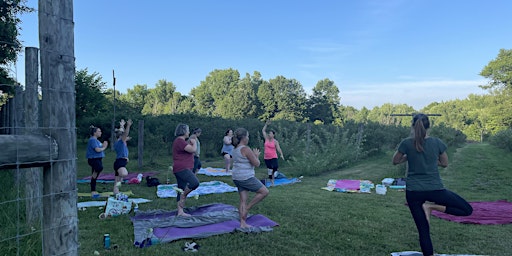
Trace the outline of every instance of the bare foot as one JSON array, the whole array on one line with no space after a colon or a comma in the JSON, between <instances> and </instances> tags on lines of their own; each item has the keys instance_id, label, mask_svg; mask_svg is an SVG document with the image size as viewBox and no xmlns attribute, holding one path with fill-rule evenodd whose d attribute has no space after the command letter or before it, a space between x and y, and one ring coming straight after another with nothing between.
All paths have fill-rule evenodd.
<instances>
[{"instance_id":1,"label":"bare foot","mask_svg":"<svg viewBox=\"0 0 512 256\"><path fill-rule=\"evenodd\" d=\"M433 203L429 202L425 202L422 206L423 209L425 213L426 218L428 223L430 224L430 216L432 211L432 207Z\"/></svg>"},{"instance_id":2,"label":"bare foot","mask_svg":"<svg viewBox=\"0 0 512 256\"><path fill-rule=\"evenodd\" d=\"M243 223L241 223L240 228L249 228L254 227L246 223L241 224Z\"/></svg>"},{"instance_id":3,"label":"bare foot","mask_svg":"<svg viewBox=\"0 0 512 256\"><path fill-rule=\"evenodd\" d=\"M184 212L178 212L177 216L182 217L190 217L193 216L189 214Z\"/></svg>"}]
</instances>

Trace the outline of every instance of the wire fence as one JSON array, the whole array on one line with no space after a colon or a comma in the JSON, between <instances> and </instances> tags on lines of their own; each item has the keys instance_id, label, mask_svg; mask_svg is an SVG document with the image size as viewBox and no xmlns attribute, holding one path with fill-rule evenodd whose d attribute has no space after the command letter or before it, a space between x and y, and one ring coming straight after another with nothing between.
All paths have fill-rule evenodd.
<instances>
[{"instance_id":1,"label":"wire fence","mask_svg":"<svg viewBox=\"0 0 512 256\"><path fill-rule=\"evenodd\" d=\"M67 48L72 37L64 35L70 30L55 35L64 42L56 43L56 48L45 42L41 44L41 58L37 55L29 57L28 47L24 52L26 59L25 68L25 86L20 85L16 82L0 84L0 89L9 89L9 96L5 104L0 105L0 146L2 150L0 157L0 242L3 255L77 255L78 241L78 222L76 204L77 198L76 175L76 145L74 71L74 58L72 49ZM36 11L47 18L65 25L56 27L72 28L72 0L58 2L62 7L50 10L51 1L40 1L40 6L46 6L47 12ZM16 64L10 75L14 81L19 81ZM41 65L41 76L47 80L42 82L38 73ZM60 31L48 31L51 33Z\"/></svg>"}]
</instances>

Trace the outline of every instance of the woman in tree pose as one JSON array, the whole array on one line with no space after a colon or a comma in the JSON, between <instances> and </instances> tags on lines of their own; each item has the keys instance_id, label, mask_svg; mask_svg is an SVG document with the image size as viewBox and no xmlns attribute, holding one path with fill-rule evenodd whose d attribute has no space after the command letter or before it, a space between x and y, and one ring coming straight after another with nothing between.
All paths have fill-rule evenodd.
<instances>
[{"instance_id":1,"label":"woman in tree pose","mask_svg":"<svg viewBox=\"0 0 512 256\"><path fill-rule=\"evenodd\" d=\"M132 124L132 120L130 118L126 123L123 118L120 122L120 128L116 130L116 136L117 140L114 145L114 148L116 152L116 159L113 166L115 173L115 181L113 191L114 195L119 193L119 188L121 185L124 178L128 175L128 171L126 167L129 160L129 153L127 145L127 141L131 139L129 136L130 130Z\"/></svg>"},{"instance_id":2,"label":"woman in tree pose","mask_svg":"<svg viewBox=\"0 0 512 256\"><path fill-rule=\"evenodd\" d=\"M414 135L401 141L392 159L392 163L396 165L407 161L409 168L406 181L406 197L407 203L418 230L421 249L424 255L434 255L433 247L430 235L430 217L432 210L458 216L467 216L471 215L473 210L470 204L457 194L444 188L443 184L440 177L438 166L444 167L448 167L448 157L446 152L447 146L438 138L428 136L427 131L430 127L429 117L424 114L417 114L413 116L412 127Z\"/></svg>"},{"instance_id":3,"label":"woman in tree pose","mask_svg":"<svg viewBox=\"0 0 512 256\"><path fill-rule=\"evenodd\" d=\"M277 151L280 155L284 161L284 157L278 141L275 138L275 131L272 130L266 131L267 125L269 125L271 121L267 121L262 129L262 133L264 137L264 159L268 172L269 179L271 179L272 185L274 187L275 176L278 170L278 160Z\"/></svg>"},{"instance_id":4,"label":"woman in tree pose","mask_svg":"<svg viewBox=\"0 0 512 256\"><path fill-rule=\"evenodd\" d=\"M259 149L251 149L247 146L249 141L249 134L247 130L243 128L237 128L233 137L233 145L236 147L233 151L233 169L232 178L236 186L237 186L240 198L239 212L240 220L240 227L245 228L252 227L246 223L249 210L256 204L265 198L269 192L267 188L263 185L261 181L256 178L254 168L260 165L259 157L260 153ZM247 204L249 191L257 193L256 194L253 199Z\"/></svg>"},{"instance_id":5,"label":"woman in tree pose","mask_svg":"<svg viewBox=\"0 0 512 256\"><path fill-rule=\"evenodd\" d=\"M187 141L190 133L188 124L178 124L175 130L175 136L177 136L172 145L173 168L173 172L176 178L178 187L183 191L183 193L177 192L177 206L178 210L177 215L180 216L188 217L191 215L184 212L185 201L189 193L196 189L199 185L198 179L192 171L194 164L193 156L197 149L196 139L191 138Z\"/></svg>"},{"instance_id":6,"label":"woman in tree pose","mask_svg":"<svg viewBox=\"0 0 512 256\"><path fill-rule=\"evenodd\" d=\"M223 139L223 146L221 150L221 153L224 159L225 163L225 168L226 172L230 172L230 167L232 163L232 152L234 148L233 143L232 145L233 130L229 129L225 132L225 135Z\"/></svg>"},{"instance_id":7,"label":"woman in tree pose","mask_svg":"<svg viewBox=\"0 0 512 256\"><path fill-rule=\"evenodd\" d=\"M99 175L103 169L102 159L103 159L105 155L104 151L108 146L107 140L102 143L97 139L101 137L102 133L100 128L91 125L90 130L90 137L88 141L86 152L86 158L88 159L88 163L91 167L92 171L91 180L91 197L96 198L100 196L96 190L96 182Z\"/></svg>"}]
</instances>

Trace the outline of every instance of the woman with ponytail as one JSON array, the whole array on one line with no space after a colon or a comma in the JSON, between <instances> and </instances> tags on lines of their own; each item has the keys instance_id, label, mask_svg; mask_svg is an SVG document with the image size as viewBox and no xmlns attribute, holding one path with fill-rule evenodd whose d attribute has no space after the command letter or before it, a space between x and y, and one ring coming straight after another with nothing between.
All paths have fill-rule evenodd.
<instances>
[{"instance_id":1,"label":"woman with ponytail","mask_svg":"<svg viewBox=\"0 0 512 256\"><path fill-rule=\"evenodd\" d=\"M232 140L232 143L235 148L232 153L233 159L232 179L236 186L237 186L240 198L239 212L240 220L240 228L247 228L252 227L246 223L249 210L256 204L265 198L269 192L267 188L263 185L261 181L256 178L254 168L260 165L259 157L260 153L259 149L256 148L251 150L248 146L249 138L249 134L247 130L243 128L239 128L235 130ZM249 191L257 193L256 194L253 199L247 204Z\"/></svg>"},{"instance_id":2,"label":"woman with ponytail","mask_svg":"<svg viewBox=\"0 0 512 256\"><path fill-rule=\"evenodd\" d=\"M405 139L401 141L393 157L392 163L395 165L407 162L409 167L407 175L406 186L406 197L407 203L418 230L421 249L424 255L434 255L433 247L430 235L430 217L432 210L458 216L467 216L471 215L473 210L470 204L460 196L451 191L445 189L439 174L438 166L444 167L448 167L448 157L446 152L447 146L438 138L428 136L427 132L430 127L430 122L428 116L424 114L415 114L412 121L413 136Z\"/></svg>"}]
</instances>

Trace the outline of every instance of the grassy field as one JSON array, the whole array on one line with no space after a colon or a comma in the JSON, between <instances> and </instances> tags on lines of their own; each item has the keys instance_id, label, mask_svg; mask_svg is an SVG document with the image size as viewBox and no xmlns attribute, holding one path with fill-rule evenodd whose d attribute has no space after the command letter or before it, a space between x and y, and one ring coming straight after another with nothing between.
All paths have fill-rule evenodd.
<instances>
[{"instance_id":1,"label":"grassy field","mask_svg":"<svg viewBox=\"0 0 512 256\"><path fill-rule=\"evenodd\" d=\"M384 177L401 177L403 168L391 165L392 151L345 169L333 171L316 177L305 177L301 183L271 188L269 196L253 209L252 213L262 214L279 223L273 232L254 234L237 233L221 235L195 240L201 247L197 255L388 255L393 251L420 250L414 223L406 206L404 192L388 190L387 195L367 194L349 194L322 190L329 179L368 179L378 184ZM485 144L469 144L450 153L450 166L441 172L446 187L458 193L469 201L491 201L510 198L512 194L512 158L509 153ZM190 240L182 240L141 249L133 248L133 227L128 215L99 221L100 208L93 207L79 213L79 254L91 256L95 250L102 255L171 255L182 254L181 247ZM436 253L465 254L510 255L512 248L509 237L512 232L512 225L473 225L450 222L433 217L431 231ZM149 203L139 205L139 210L160 209L175 210L175 198L159 199L156 195L156 188L139 185L123 185L122 191L132 190L134 196L154 200ZM237 205L238 201L237 192L202 196L197 200L189 199L186 206L197 206L216 202ZM168 172L166 167L170 161L170 157L161 160L161 164L138 171L159 171L158 179L164 182L168 176L175 183L174 176ZM113 244L119 245L119 249L107 251L102 248L102 235L109 232ZM90 175L88 167L83 157L78 160L78 178ZM200 175L200 181L219 180L232 184L229 177L211 177ZM221 158L203 162L203 166L222 167ZM104 161L105 171L111 171L112 153ZM78 184L79 192L89 192L89 185ZM99 184L98 191L110 191L112 186ZM267 169L258 168L257 177L264 178ZM281 169L285 174L298 172L285 166ZM130 171L135 171L135 163L129 163ZM79 201L91 200L79 197ZM83 155L79 146L79 156Z\"/></svg>"}]
</instances>

